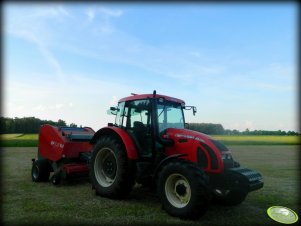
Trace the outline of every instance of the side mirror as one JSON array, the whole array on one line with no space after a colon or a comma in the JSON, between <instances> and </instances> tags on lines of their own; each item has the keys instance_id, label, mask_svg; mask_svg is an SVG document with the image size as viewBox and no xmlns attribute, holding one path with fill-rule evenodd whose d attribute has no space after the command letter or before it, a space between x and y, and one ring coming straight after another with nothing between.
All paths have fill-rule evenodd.
<instances>
[{"instance_id":1,"label":"side mirror","mask_svg":"<svg viewBox=\"0 0 301 226\"><path fill-rule=\"evenodd\" d=\"M194 105L193 108L193 114L194 116L197 111L197 109Z\"/></svg>"},{"instance_id":2,"label":"side mirror","mask_svg":"<svg viewBox=\"0 0 301 226\"><path fill-rule=\"evenodd\" d=\"M197 108L194 106L183 106L185 107L181 107L186 110L191 110L192 108L193 114L194 116L197 111Z\"/></svg>"},{"instance_id":3,"label":"side mirror","mask_svg":"<svg viewBox=\"0 0 301 226\"><path fill-rule=\"evenodd\" d=\"M119 109L116 107L111 107L109 108L111 109L107 110L107 114L110 115L117 115L117 112L119 112Z\"/></svg>"}]
</instances>

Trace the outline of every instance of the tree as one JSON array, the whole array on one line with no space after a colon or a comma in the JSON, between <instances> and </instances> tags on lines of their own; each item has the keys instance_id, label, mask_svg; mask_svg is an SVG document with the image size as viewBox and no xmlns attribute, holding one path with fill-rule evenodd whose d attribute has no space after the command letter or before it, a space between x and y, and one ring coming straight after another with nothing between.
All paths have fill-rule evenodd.
<instances>
[{"instance_id":1,"label":"tree","mask_svg":"<svg viewBox=\"0 0 301 226\"><path fill-rule=\"evenodd\" d=\"M221 124L205 123L189 123L189 127L192 131L193 130L207 134L209 134L214 135L212 134L218 135L225 134L225 131L222 125Z\"/></svg>"},{"instance_id":2,"label":"tree","mask_svg":"<svg viewBox=\"0 0 301 226\"><path fill-rule=\"evenodd\" d=\"M70 126L71 127L78 127L75 123L71 123Z\"/></svg>"},{"instance_id":3,"label":"tree","mask_svg":"<svg viewBox=\"0 0 301 226\"><path fill-rule=\"evenodd\" d=\"M33 117L25 117L21 118L15 117L14 119L12 118L0 117L1 129L1 134L8 133L38 133L42 124L49 124L55 126L66 126L66 122L63 120L59 119L57 123L51 120L43 120ZM75 127L77 126L73 123L72 123Z\"/></svg>"},{"instance_id":4,"label":"tree","mask_svg":"<svg viewBox=\"0 0 301 226\"><path fill-rule=\"evenodd\" d=\"M66 126L66 122L60 119L59 119L57 123L57 126Z\"/></svg>"}]
</instances>

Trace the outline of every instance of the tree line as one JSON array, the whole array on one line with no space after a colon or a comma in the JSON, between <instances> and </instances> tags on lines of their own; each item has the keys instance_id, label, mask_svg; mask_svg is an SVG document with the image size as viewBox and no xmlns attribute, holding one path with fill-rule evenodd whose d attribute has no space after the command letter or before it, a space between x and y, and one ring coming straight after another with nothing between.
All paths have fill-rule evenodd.
<instances>
[{"instance_id":1,"label":"tree line","mask_svg":"<svg viewBox=\"0 0 301 226\"><path fill-rule=\"evenodd\" d=\"M18 133L39 133L41 125L45 124L49 124L55 126L64 126L77 127L77 125L73 123L67 125L65 121L61 119L57 121L47 120L42 120L38 118L33 117L13 118L4 117L0 117L1 134ZM237 130L224 129L221 124L207 123L187 123L187 128L204 133L210 135L300 135L299 133L292 131L280 131L282 130L275 131L257 130L251 131L247 129L241 132Z\"/></svg>"},{"instance_id":2,"label":"tree line","mask_svg":"<svg viewBox=\"0 0 301 226\"><path fill-rule=\"evenodd\" d=\"M39 133L39 132L41 125L45 124L49 124L55 126L61 127L62 126L67 126L66 122L64 120L60 119L58 121L46 120L42 120L38 118L33 117L29 117L17 118L19 117L12 118L4 117L0 117L1 129L1 134L18 133ZM69 126L73 127L77 127L77 125L73 123L72 122Z\"/></svg>"},{"instance_id":3,"label":"tree line","mask_svg":"<svg viewBox=\"0 0 301 226\"><path fill-rule=\"evenodd\" d=\"M259 130L250 131L248 128L244 131L232 130L228 129L224 129L222 125L221 124L205 123L186 123L188 124L187 126L189 129L204 133L210 135L301 135L297 132L293 131L285 131L279 130L275 131Z\"/></svg>"}]
</instances>

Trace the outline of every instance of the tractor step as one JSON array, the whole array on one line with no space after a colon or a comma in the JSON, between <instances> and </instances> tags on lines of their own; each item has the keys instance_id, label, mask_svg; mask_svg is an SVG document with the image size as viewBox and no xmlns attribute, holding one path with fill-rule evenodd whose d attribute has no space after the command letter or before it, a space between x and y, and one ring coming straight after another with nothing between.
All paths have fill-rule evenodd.
<instances>
[{"instance_id":1,"label":"tractor step","mask_svg":"<svg viewBox=\"0 0 301 226\"><path fill-rule=\"evenodd\" d=\"M138 162L137 164L136 162L137 172L137 178L148 178L152 175L153 171L153 164L150 162Z\"/></svg>"}]
</instances>

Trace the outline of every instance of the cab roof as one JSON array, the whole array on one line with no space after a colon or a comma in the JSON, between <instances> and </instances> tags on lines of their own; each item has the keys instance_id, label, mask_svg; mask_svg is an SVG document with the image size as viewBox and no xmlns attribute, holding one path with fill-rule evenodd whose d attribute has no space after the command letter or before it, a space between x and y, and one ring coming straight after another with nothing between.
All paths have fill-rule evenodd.
<instances>
[{"instance_id":1,"label":"cab roof","mask_svg":"<svg viewBox=\"0 0 301 226\"><path fill-rule=\"evenodd\" d=\"M153 94L132 94L131 96L125 97L119 100L119 102L123 102L127 101L138 100L150 98L154 97L153 96ZM166 100L179 103L182 104L182 103L185 104L185 102L183 100L175 98L172 97L159 94L156 94L156 98L164 98Z\"/></svg>"}]
</instances>

